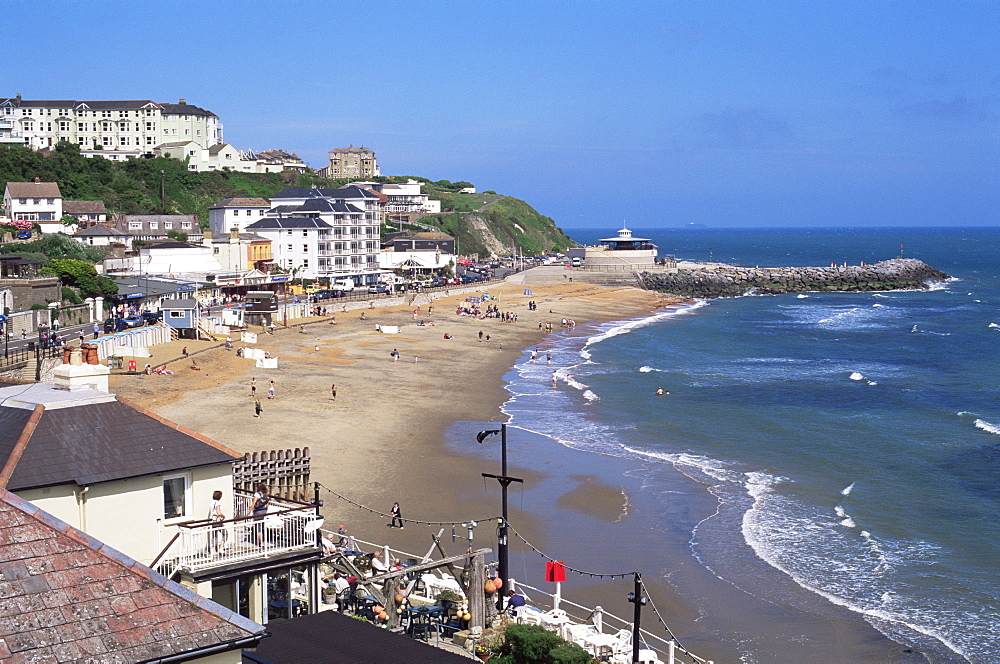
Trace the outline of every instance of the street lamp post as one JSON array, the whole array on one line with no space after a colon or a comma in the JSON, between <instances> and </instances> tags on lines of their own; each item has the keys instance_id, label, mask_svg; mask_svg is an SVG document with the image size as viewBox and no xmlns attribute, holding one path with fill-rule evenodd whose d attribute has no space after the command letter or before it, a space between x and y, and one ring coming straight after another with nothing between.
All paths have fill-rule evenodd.
<instances>
[{"instance_id":1,"label":"street lamp post","mask_svg":"<svg viewBox=\"0 0 1000 664\"><path fill-rule=\"evenodd\" d=\"M477 442L482 443L489 435L501 434L501 475L482 473L483 477L497 479L501 486L502 508L501 522L498 530L498 575L503 583L502 588L506 588L508 581L508 496L507 487L513 482L523 482L521 478L508 477L507 469L506 423L503 423L500 430L490 430L480 431L477 435ZM504 607L504 592L498 592L497 603L497 610L502 612Z\"/></svg>"},{"instance_id":2,"label":"street lamp post","mask_svg":"<svg viewBox=\"0 0 1000 664\"><path fill-rule=\"evenodd\" d=\"M640 628L641 612L641 606L647 603L647 598L642 593L641 574L638 572L634 572L634 591L627 594L628 601L634 604L632 647L632 663L639 663Z\"/></svg>"}]
</instances>

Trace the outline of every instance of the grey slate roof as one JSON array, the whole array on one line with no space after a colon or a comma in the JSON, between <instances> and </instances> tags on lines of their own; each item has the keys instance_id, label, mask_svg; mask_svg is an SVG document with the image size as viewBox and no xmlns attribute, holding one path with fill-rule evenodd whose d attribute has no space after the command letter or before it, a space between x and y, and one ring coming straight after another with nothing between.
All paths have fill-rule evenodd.
<instances>
[{"instance_id":1,"label":"grey slate roof","mask_svg":"<svg viewBox=\"0 0 1000 664\"><path fill-rule=\"evenodd\" d=\"M86 200L82 201L72 200L63 200L63 210L64 214L108 214L103 200Z\"/></svg>"},{"instance_id":2,"label":"grey slate roof","mask_svg":"<svg viewBox=\"0 0 1000 664\"><path fill-rule=\"evenodd\" d=\"M209 207L209 209L217 209L231 207L268 207L269 203L266 199L258 197L251 198L243 197L232 197L223 199Z\"/></svg>"},{"instance_id":3,"label":"grey slate roof","mask_svg":"<svg viewBox=\"0 0 1000 664\"><path fill-rule=\"evenodd\" d=\"M0 662L114 662L124 664L152 661L220 646L220 650L236 651L242 643L250 647L266 635L265 628L179 585L7 491L0 488L0 586L3 592L3 613L0 617Z\"/></svg>"},{"instance_id":4,"label":"grey slate roof","mask_svg":"<svg viewBox=\"0 0 1000 664\"><path fill-rule=\"evenodd\" d=\"M18 197L29 198L33 197L40 198L62 198L57 182L7 182L6 186L12 197Z\"/></svg>"},{"instance_id":5,"label":"grey slate roof","mask_svg":"<svg viewBox=\"0 0 1000 664\"><path fill-rule=\"evenodd\" d=\"M302 217L284 217L280 218L268 217L248 225L246 229L256 232L261 230L276 229L333 228L330 224L318 218Z\"/></svg>"},{"instance_id":6,"label":"grey slate roof","mask_svg":"<svg viewBox=\"0 0 1000 664\"><path fill-rule=\"evenodd\" d=\"M73 234L72 237L113 237L123 239L131 238L131 234L113 227L109 226L105 223L98 223L93 226L79 231Z\"/></svg>"},{"instance_id":7,"label":"grey slate roof","mask_svg":"<svg viewBox=\"0 0 1000 664\"><path fill-rule=\"evenodd\" d=\"M374 193L369 190L353 185L349 185L338 189L296 188L287 188L272 196L271 200L286 198L322 198L345 199L372 199L377 197Z\"/></svg>"},{"instance_id":8,"label":"grey slate roof","mask_svg":"<svg viewBox=\"0 0 1000 664\"><path fill-rule=\"evenodd\" d=\"M95 483L170 472L190 468L235 462L241 456L201 435L161 418L119 398L113 399L103 393L107 400L91 399L81 405L59 406L47 403L25 445L19 448L18 443L33 411L25 408L6 405L8 399L21 395L26 385L16 385L0 389L0 461L0 486L4 475L9 477L5 488L13 491L70 483L84 486ZM50 389L54 394L36 396L36 402L59 398L69 401L73 394L46 384L36 384L35 390Z\"/></svg>"},{"instance_id":9,"label":"grey slate roof","mask_svg":"<svg viewBox=\"0 0 1000 664\"><path fill-rule=\"evenodd\" d=\"M251 655L244 653L244 664L267 662L271 664L375 664L469 664L469 658L375 626L334 611L322 611L310 615L268 624L269 638L263 640L257 650Z\"/></svg>"}]
</instances>

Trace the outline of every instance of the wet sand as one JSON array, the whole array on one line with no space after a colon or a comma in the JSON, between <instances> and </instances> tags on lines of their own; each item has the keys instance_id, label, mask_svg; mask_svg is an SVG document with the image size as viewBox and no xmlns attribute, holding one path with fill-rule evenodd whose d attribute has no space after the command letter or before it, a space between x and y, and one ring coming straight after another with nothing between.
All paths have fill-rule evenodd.
<instances>
[{"instance_id":1,"label":"wet sand","mask_svg":"<svg viewBox=\"0 0 1000 664\"><path fill-rule=\"evenodd\" d=\"M538 328L539 321L559 330L562 317L582 323L639 317L676 301L648 291L565 283L531 286L531 296L515 283L489 288L501 310L519 314L517 324L455 315L455 308L468 294L453 294L422 305L414 318L415 305L365 309L336 314L336 325L322 319L259 337L258 346L279 359L279 369L267 371L211 342L174 342L153 348L152 365L170 360L171 376L112 376L111 389L168 418L241 452L310 447L313 480L374 511L359 508L322 491L328 529L343 524L357 537L423 555L442 526L408 523L404 530L388 528L387 511L398 500L404 518L426 521L482 521L472 546L495 548L494 526L487 520L499 513L497 482L481 478L481 472L499 473L497 440L477 445L474 436L477 427L505 420L500 408L507 399L502 377L530 347L546 352L545 333ZM715 499L679 472L666 489L679 497L666 514L631 499L640 494L634 480L614 478L627 472L612 461L569 450L544 439L512 448L510 474L520 477L540 496L511 503L510 519L521 535L544 550L571 552L566 557L589 569L641 569L656 603L681 641L699 656L719 662L738 661L741 643L772 640L774 657L752 661L825 662L918 662L853 614L811 615L754 598L717 579L691 557L687 544L693 525L716 510ZM623 600L630 582L574 578L564 592L582 605L600 605L622 617L631 615L631 605ZM456 422L465 424L468 451L444 443ZM442 546L451 554L470 546L444 526ZM546 503L580 517L561 524L546 518ZM262 418L253 418L252 376L263 407ZM528 567L510 574L544 588ZM380 334L374 325L399 325L399 334ZM276 380L276 399L267 400L267 380ZM195 355L190 360L176 360L184 346ZM643 626L656 631L656 619L648 613ZM527 301L537 301L538 311L528 311ZM389 354L394 348L401 354L395 363Z\"/></svg>"}]
</instances>

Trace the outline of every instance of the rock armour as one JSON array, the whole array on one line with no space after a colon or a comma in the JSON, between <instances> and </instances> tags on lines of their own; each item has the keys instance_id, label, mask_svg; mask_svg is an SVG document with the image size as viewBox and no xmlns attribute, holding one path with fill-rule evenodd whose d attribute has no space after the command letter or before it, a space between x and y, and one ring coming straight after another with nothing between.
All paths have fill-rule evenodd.
<instances>
[{"instance_id":1,"label":"rock armour","mask_svg":"<svg viewBox=\"0 0 1000 664\"><path fill-rule=\"evenodd\" d=\"M726 265L714 265L705 268L682 269L675 273L642 273L642 279L647 289L667 292L682 296L702 298L733 297L749 294L774 294L808 292L857 291L880 291L906 289L927 289L932 284L946 280L950 276L916 259L892 259L864 266L749 268Z\"/></svg>"}]
</instances>

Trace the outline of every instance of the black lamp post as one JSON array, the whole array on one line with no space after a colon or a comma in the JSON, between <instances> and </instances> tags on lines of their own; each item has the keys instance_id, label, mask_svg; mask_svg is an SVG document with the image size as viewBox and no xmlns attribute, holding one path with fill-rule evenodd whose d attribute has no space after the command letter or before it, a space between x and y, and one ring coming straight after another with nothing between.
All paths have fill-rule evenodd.
<instances>
[{"instance_id":1,"label":"black lamp post","mask_svg":"<svg viewBox=\"0 0 1000 664\"><path fill-rule=\"evenodd\" d=\"M634 591L628 593L627 597L628 601L634 604L633 628L632 643L632 663L639 663L639 658L640 625L641 617L641 606L647 603L647 598L642 595L641 574L638 572L634 572Z\"/></svg>"},{"instance_id":2,"label":"black lamp post","mask_svg":"<svg viewBox=\"0 0 1000 664\"><path fill-rule=\"evenodd\" d=\"M476 435L477 442L482 443L489 435L501 434L501 475L482 473L483 477L497 479L501 486L502 502L502 514L501 521L498 531L498 575L503 583L502 589L506 589L508 581L508 500L507 487L513 482L523 482L522 479L507 476L506 424L502 424L500 430L487 430L481 431ZM498 592L497 603L497 610L502 612L504 607L504 592Z\"/></svg>"}]
</instances>

